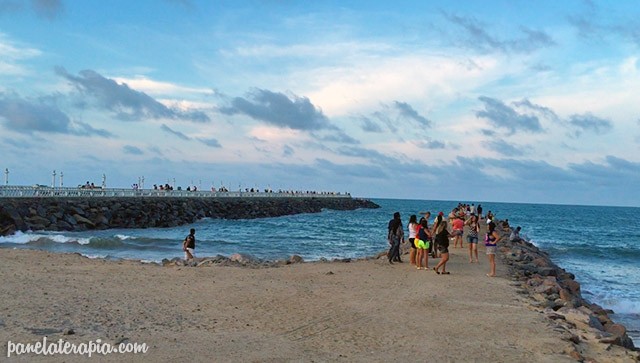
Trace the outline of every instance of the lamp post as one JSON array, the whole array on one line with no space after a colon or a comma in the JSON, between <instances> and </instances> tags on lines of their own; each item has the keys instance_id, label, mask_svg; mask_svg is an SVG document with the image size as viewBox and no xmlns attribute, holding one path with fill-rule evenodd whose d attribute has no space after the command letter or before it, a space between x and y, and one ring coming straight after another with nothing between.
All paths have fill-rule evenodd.
<instances>
[{"instance_id":1,"label":"lamp post","mask_svg":"<svg viewBox=\"0 0 640 363\"><path fill-rule=\"evenodd\" d=\"M144 189L144 185L145 179L143 175L141 178L140 189Z\"/></svg>"},{"instance_id":2,"label":"lamp post","mask_svg":"<svg viewBox=\"0 0 640 363\"><path fill-rule=\"evenodd\" d=\"M6 168L4 174L5 172L5 185L8 185L9 175L9 170L10 169Z\"/></svg>"},{"instance_id":3,"label":"lamp post","mask_svg":"<svg viewBox=\"0 0 640 363\"><path fill-rule=\"evenodd\" d=\"M53 170L52 177L52 188L56 187L55 186L56 176L56 172L57 171Z\"/></svg>"},{"instance_id":4,"label":"lamp post","mask_svg":"<svg viewBox=\"0 0 640 363\"><path fill-rule=\"evenodd\" d=\"M105 189L106 187L106 174L103 173L102 178L102 189Z\"/></svg>"},{"instance_id":5,"label":"lamp post","mask_svg":"<svg viewBox=\"0 0 640 363\"><path fill-rule=\"evenodd\" d=\"M63 179L63 173L61 170L60 175L60 187L63 187L64 186Z\"/></svg>"}]
</instances>

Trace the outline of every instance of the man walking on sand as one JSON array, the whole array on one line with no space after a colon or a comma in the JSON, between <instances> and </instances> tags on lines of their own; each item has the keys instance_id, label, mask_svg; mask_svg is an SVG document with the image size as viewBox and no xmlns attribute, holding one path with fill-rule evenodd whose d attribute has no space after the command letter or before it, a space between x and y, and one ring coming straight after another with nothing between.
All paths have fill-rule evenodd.
<instances>
[{"instance_id":1,"label":"man walking on sand","mask_svg":"<svg viewBox=\"0 0 640 363\"><path fill-rule=\"evenodd\" d=\"M194 253L195 245L195 229L191 228L190 231L190 235L186 236L183 242L183 250L185 253L185 258L186 260L190 260L194 258L195 256L195 251Z\"/></svg>"}]
</instances>

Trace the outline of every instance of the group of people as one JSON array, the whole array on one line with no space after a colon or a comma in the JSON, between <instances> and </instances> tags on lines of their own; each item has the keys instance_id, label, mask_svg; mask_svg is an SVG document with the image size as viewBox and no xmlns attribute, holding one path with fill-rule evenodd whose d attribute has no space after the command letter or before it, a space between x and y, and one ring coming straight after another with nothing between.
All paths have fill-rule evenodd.
<instances>
[{"instance_id":1,"label":"group of people","mask_svg":"<svg viewBox=\"0 0 640 363\"><path fill-rule=\"evenodd\" d=\"M451 274L447 269L447 263L449 259L450 238L454 241L454 248L463 247L464 226L468 226L467 239L469 250L469 263L478 263L478 246L480 231L480 216L474 213L475 211L482 212L480 204L478 207L460 204L457 208L453 209L445 221L443 212L438 213L430 228L429 224L430 212L422 212L423 216L418 220L417 215L411 215L407 227L409 233L408 240L410 247L409 259L411 265L415 265L418 270L429 270L429 258L440 258L439 262L432 268L437 274ZM390 248L387 254L389 263L402 262L400 255L400 247L405 241L404 229L399 212L395 212L388 225L388 240ZM496 269L495 256L498 243L502 237L496 230L495 217L491 214L491 219L487 221L487 232L484 239L485 248L489 263L490 269L486 276L492 277L496 276ZM520 226L512 232L511 241L514 237L513 232L519 239Z\"/></svg>"},{"instance_id":2,"label":"group of people","mask_svg":"<svg viewBox=\"0 0 640 363\"><path fill-rule=\"evenodd\" d=\"M173 186L171 186L171 185L167 183L163 185L161 183L160 185L154 184L153 187L154 190L164 190L169 191L173 190Z\"/></svg>"},{"instance_id":3,"label":"group of people","mask_svg":"<svg viewBox=\"0 0 640 363\"><path fill-rule=\"evenodd\" d=\"M94 189L99 188L97 187L96 187L92 181L91 184L88 180L84 185L79 185L79 188L84 189Z\"/></svg>"}]
</instances>

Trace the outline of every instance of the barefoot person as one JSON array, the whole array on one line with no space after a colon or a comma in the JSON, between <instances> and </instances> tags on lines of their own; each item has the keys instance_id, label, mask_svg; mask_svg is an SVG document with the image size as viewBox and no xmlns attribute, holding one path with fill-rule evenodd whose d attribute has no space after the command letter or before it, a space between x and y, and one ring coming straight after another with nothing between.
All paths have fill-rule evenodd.
<instances>
[{"instance_id":1,"label":"barefoot person","mask_svg":"<svg viewBox=\"0 0 640 363\"><path fill-rule=\"evenodd\" d=\"M434 269L437 274L450 274L446 269L446 265L449 258L449 240L450 234L447 228L447 221L442 220L434 226L435 234L435 242L438 249L441 255L441 259ZM442 271L439 269L442 268Z\"/></svg>"},{"instance_id":2,"label":"barefoot person","mask_svg":"<svg viewBox=\"0 0 640 363\"><path fill-rule=\"evenodd\" d=\"M417 215L411 215L409 220L408 227L409 234L410 250L410 264L415 266L416 262L416 256L417 248L414 242L415 242L416 233L418 228Z\"/></svg>"},{"instance_id":3,"label":"barefoot person","mask_svg":"<svg viewBox=\"0 0 640 363\"><path fill-rule=\"evenodd\" d=\"M417 250L416 265L418 270L422 269L422 264L424 260L424 269L427 270L429 269L428 262L428 251L430 244L430 239L427 220L423 218L419 227L415 242L416 244Z\"/></svg>"},{"instance_id":4,"label":"barefoot person","mask_svg":"<svg viewBox=\"0 0 640 363\"><path fill-rule=\"evenodd\" d=\"M404 242L404 233L400 214L399 212L395 212L392 219L388 222L388 240L390 247L388 254L388 259L390 264L393 264L393 261L399 262L401 263L400 253L399 251L401 242Z\"/></svg>"},{"instance_id":5,"label":"barefoot person","mask_svg":"<svg viewBox=\"0 0 640 363\"><path fill-rule=\"evenodd\" d=\"M463 249L463 239L462 239L464 228L464 223L463 216L458 215L454 217L455 218L451 221L452 227L452 234L454 237L454 248L458 247L458 243L460 245L459 247Z\"/></svg>"},{"instance_id":6,"label":"barefoot person","mask_svg":"<svg viewBox=\"0 0 640 363\"><path fill-rule=\"evenodd\" d=\"M496 277L496 269L495 256L497 249L497 243L501 237L495 230L496 226L494 222L490 222L488 226L488 231L485 240L486 253L488 257L490 266L490 273L487 274L487 276L492 277Z\"/></svg>"},{"instance_id":7,"label":"barefoot person","mask_svg":"<svg viewBox=\"0 0 640 363\"><path fill-rule=\"evenodd\" d=\"M183 242L183 250L185 253L185 258L186 260L190 260L194 258L195 256L195 251L194 253L195 245L195 229L191 228L190 231L190 235L186 236Z\"/></svg>"},{"instance_id":8,"label":"barefoot person","mask_svg":"<svg viewBox=\"0 0 640 363\"><path fill-rule=\"evenodd\" d=\"M477 251L478 242L479 226L478 219L476 215L472 214L468 220L464 222L469 228L467 238L468 243L469 247L469 262L472 263L474 262L473 256L475 255L475 262L479 262L478 257L478 249Z\"/></svg>"},{"instance_id":9,"label":"barefoot person","mask_svg":"<svg viewBox=\"0 0 640 363\"><path fill-rule=\"evenodd\" d=\"M438 241L435 238L437 226L444 220L443 213L444 212L439 212L439 213L435 219L434 222L432 229L431 236L434 237L433 240L432 257L435 258L441 257L439 255Z\"/></svg>"}]
</instances>

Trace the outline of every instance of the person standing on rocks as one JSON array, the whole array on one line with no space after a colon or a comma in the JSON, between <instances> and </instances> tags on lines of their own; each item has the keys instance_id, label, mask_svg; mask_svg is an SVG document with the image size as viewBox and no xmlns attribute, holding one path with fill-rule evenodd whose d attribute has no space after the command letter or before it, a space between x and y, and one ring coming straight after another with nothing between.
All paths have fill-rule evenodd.
<instances>
[{"instance_id":1,"label":"person standing on rocks","mask_svg":"<svg viewBox=\"0 0 640 363\"><path fill-rule=\"evenodd\" d=\"M393 260L394 261L402 263L400 256L400 243L404 241L404 232L399 212L394 212L394 218L389 221L388 228L388 240L390 247L388 254L388 259L390 264L393 264Z\"/></svg>"},{"instance_id":2,"label":"person standing on rocks","mask_svg":"<svg viewBox=\"0 0 640 363\"><path fill-rule=\"evenodd\" d=\"M517 228L511 231L510 238L509 238L511 242L519 242L522 240L520 236L521 227L519 226L517 226Z\"/></svg>"},{"instance_id":3,"label":"person standing on rocks","mask_svg":"<svg viewBox=\"0 0 640 363\"><path fill-rule=\"evenodd\" d=\"M185 253L185 258L186 260L190 260L194 258L195 256L195 251L194 253L195 245L195 229L191 228L190 231L190 235L186 236L183 242L183 250Z\"/></svg>"}]
</instances>

